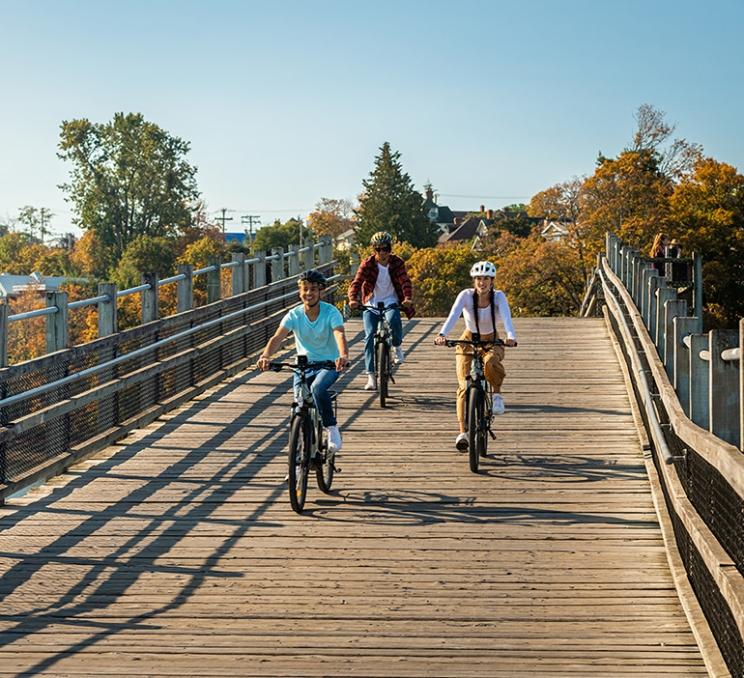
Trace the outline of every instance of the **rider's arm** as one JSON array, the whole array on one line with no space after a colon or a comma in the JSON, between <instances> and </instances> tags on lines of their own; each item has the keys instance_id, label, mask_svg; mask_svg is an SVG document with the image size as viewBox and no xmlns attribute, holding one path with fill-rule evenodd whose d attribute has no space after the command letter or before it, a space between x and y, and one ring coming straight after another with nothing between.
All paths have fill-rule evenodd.
<instances>
[{"instance_id":1,"label":"rider's arm","mask_svg":"<svg viewBox=\"0 0 744 678\"><path fill-rule=\"evenodd\" d=\"M504 293L499 290L495 296L495 300L498 308L499 314L502 320L506 334L507 339L517 340L516 334L513 325L508 301Z\"/></svg>"},{"instance_id":2,"label":"rider's arm","mask_svg":"<svg viewBox=\"0 0 744 678\"><path fill-rule=\"evenodd\" d=\"M452 306L448 316L439 333L442 336L446 336L452 331L463 311L468 290L463 290L458 296Z\"/></svg>"},{"instance_id":3,"label":"rider's arm","mask_svg":"<svg viewBox=\"0 0 744 678\"><path fill-rule=\"evenodd\" d=\"M337 327L333 328L334 338L336 342L340 355L336 362L336 367L339 372L348 365L348 349L347 342L343 325Z\"/></svg>"},{"instance_id":4,"label":"rider's arm","mask_svg":"<svg viewBox=\"0 0 744 678\"><path fill-rule=\"evenodd\" d=\"M280 325L265 347L257 363L259 368L262 370L267 370L269 366L268 364L272 355L276 352L281 344L289 334L290 330L281 325Z\"/></svg>"},{"instance_id":5,"label":"rider's arm","mask_svg":"<svg viewBox=\"0 0 744 678\"><path fill-rule=\"evenodd\" d=\"M354 278L349 286L348 295L348 299L350 303L360 303L360 297L361 289L365 278L367 266L367 260L364 260L358 268Z\"/></svg>"},{"instance_id":6,"label":"rider's arm","mask_svg":"<svg viewBox=\"0 0 744 678\"><path fill-rule=\"evenodd\" d=\"M405 262L401 261L400 268L398 272L398 280L400 284L403 295L403 298L401 302L402 305L411 305L413 302L413 288L411 280L407 272Z\"/></svg>"}]
</instances>

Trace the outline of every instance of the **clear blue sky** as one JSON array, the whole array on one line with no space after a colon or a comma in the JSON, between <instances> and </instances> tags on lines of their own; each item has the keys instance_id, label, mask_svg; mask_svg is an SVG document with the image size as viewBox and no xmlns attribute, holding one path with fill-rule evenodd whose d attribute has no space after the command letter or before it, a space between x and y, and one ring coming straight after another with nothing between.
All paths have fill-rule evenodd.
<instances>
[{"instance_id":1,"label":"clear blue sky","mask_svg":"<svg viewBox=\"0 0 744 678\"><path fill-rule=\"evenodd\" d=\"M390 141L419 190L428 179L452 208L492 207L523 200L553 183L591 172L598 151L615 155L631 138L636 107L645 102L665 110L681 136L704 145L705 152L742 169L744 161L742 126L744 67L744 1L571 0L315 1L248 2L222 1L0 0L0 33L4 50L0 75L0 219L26 204L54 209L53 230L64 231L73 217L57 186L68 174L56 153L60 121L84 116L95 122L110 121L115 111L136 112L192 143L190 161L198 167L197 181L210 210L232 208L237 222L241 213L259 213L264 221L308 212L321 197L356 198L382 141Z\"/></svg>"}]
</instances>

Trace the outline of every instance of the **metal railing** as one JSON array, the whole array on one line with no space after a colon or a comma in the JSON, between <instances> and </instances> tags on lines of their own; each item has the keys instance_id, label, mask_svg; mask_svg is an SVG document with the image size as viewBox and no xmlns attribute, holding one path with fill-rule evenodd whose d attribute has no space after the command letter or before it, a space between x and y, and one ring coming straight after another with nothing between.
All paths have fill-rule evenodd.
<instances>
[{"instance_id":1,"label":"metal railing","mask_svg":"<svg viewBox=\"0 0 744 678\"><path fill-rule=\"evenodd\" d=\"M715 330L702 334L702 308L701 259L691 258L691 280L670 280L668 267L660 271L654 259L646 258L608 233L606 250L589 284L583 307L583 315L596 314L601 306L621 346L645 428L649 433L654 461L674 531L676 545L690 583L726 666L732 675L744 675L744 454L741 449L744 428L742 348L744 344L744 318L736 330Z\"/></svg>"},{"instance_id":2,"label":"metal railing","mask_svg":"<svg viewBox=\"0 0 744 678\"><path fill-rule=\"evenodd\" d=\"M220 271L232 270L231 296L237 295L266 284L267 280L277 280L315 266L319 262L328 262L332 256L332 239L324 236L318 242L302 247L291 245L286 252L281 248L273 248L270 254L261 253L249 258L242 254L233 254L231 261L214 263L198 269L188 265L179 265L179 273L162 279L155 273L143 273L142 284L118 291L113 283L99 283L97 296L69 302L65 292L47 292L45 307L11 315L7 304L0 304L0 367L8 366L8 331L11 324L36 318L46 318L45 333L46 352L51 353L69 347L69 311L96 305L98 313L98 337L114 334L118 331L116 301L135 294L141 294L142 324L159 319L159 290L163 285L177 284L177 314L194 308L193 279L207 275L207 303L212 303L221 298Z\"/></svg>"}]
</instances>

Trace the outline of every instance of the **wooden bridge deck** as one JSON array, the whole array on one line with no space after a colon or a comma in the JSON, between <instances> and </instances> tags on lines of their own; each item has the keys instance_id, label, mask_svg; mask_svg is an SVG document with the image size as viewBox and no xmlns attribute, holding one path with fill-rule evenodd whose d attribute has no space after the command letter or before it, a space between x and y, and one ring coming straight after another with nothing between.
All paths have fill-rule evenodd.
<instances>
[{"instance_id":1,"label":"wooden bridge deck","mask_svg":"<svg viewBox=\"0 0 744 678\"><path fill-rule=\"evenodd\" d=\"M469 473L466 457L454 451L453 354L431 345L437 322L425 319L407 325L409 358L399 372L391 408L383 412L363 389L362 361L355 361L339 404L345 444L336 494L326 497L312 486L305 516L292 514L283 484L289 375L244 373L124 441L93 461L0 509L0 675L297 676L658 676L705 675L703 663L673 587L621 373L602 321L570 319L519 319L520 347L507 355L506 414L498 420L499 438L479 475ZM359 322L348 327L359 355Z\"/></svg>"}]
</instances>

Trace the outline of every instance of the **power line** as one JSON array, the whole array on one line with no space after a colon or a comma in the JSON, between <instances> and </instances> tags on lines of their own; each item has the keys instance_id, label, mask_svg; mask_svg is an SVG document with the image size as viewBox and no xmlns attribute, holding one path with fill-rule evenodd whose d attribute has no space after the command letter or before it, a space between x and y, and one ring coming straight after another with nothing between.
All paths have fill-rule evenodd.
<instances>
[{"instance_id":1,"label":"power line","mask_svg":"<svg viewBox=\"0 0 744 678\"><path fill-rule=\"evenodd\" d=\"M443 194L439 193L438 195L441 197L466 198L473 199L483 199L500 200L519 199L530 198L533 196L523 195L501 196L473 195L453 194Z\"/></svg>"}]
</instances>

